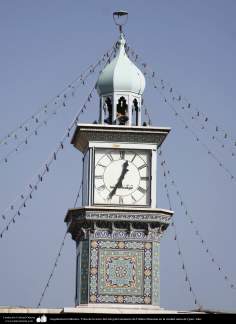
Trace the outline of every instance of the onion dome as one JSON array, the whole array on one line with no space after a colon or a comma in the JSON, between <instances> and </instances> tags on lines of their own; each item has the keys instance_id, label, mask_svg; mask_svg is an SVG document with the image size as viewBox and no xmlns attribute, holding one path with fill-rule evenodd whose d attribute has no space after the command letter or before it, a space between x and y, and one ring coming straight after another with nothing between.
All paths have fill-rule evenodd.
<instances>
[{"instance_id":1,"label":"onion dome","mask_svg":"<svg viewBox=\"0 0 236 324\"><path fill-rule=\"evenodd\" d=\"M135 94L142 95L144 91L145 87L145 78L142 72L138 69L134 63L130 61L125 51L125 44L126 42L122 33L121 32L120 39L118 42L118 52L116 56L104 69L101 73L97 82L96 87L97 91L99 95L103 95L116 92L131 92Z\"/></svg>"}]
</instances>

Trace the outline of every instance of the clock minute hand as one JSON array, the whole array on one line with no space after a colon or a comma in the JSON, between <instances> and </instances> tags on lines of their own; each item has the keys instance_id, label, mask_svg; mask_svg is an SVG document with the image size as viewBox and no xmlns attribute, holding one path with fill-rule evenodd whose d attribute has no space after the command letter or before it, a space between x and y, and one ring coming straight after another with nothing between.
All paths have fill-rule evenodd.
<instances>
[{"instance_id":1,"label":"clock minute hand","mask_svg":"<svg viewBox=\"0 0 236 324\"><path fill-rule=\"evenodd\" d=\"M110 198L108 199L111 199L115 193L117 189L122 187L122 182L126 173L128 172L128 161L125 161L125 163L123 165L122 171L117 183L114 187L112 191L110 193L108 197Z\"/></svg>"}]
</instances>

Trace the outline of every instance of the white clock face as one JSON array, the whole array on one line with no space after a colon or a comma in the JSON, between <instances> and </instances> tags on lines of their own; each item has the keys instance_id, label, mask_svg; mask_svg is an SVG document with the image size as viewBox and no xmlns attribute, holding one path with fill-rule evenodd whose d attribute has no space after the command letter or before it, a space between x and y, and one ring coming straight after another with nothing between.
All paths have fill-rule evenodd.
<instances>
[{"instance_id":1,"label":"white clock face","mask_svg":"<svg viewBox=\"0 0 236 324\"><path fill-rule=\"evenodd\" d=\"M150 205L150 154L148 151L119 149L107 150L95 150L95 164L94 187L94 203L97 204L126 205Z\"/></svg>"}]
</instances>

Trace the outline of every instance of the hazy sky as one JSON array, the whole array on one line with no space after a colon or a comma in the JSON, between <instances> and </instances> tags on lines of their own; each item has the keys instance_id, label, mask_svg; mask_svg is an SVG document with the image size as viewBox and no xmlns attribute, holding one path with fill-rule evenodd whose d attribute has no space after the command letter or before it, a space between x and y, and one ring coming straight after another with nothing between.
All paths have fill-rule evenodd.
<instances>
[{"instance_id":1,"label":"hazy sky","mask_svg":"<svg viewBox=\"0 0 236 324\"><path fill-rule=\"evenodd\" d=\"M128 42L144 59L147 63L195 106L207 115L211 124L210 132L196 128L201 139L235 176L235 158L229 150L236 150L229 138L236 139L235 127L236 113L236 67L235 63L236 51L236 2L232 0L204 0L94 1L60 0L56 1L0 0L0 138L41 107L91 64L96 62L117 39L118 33L112 19L112 12L121 9L129 11L129 20L125 30ZM81 178L81 153L68 143L51 168L28 206L0 241L0 305L36 307L51 270L66 229L64 218L68 208L73 207ZM236 180L231 180L229 176L196 140L160 97L148 80L144 98L152 117L153 126L171 126L172 130L163 146L166 160L191 215L213 254L236 286L235 233L236 219L234 211ZM27 145L9 159L8 163L0 163L0 209L3 210L9 206L18 194L22 193L55 148L98 77L93 74L83 89L76 91L76 96L67 109L61 109L48 125L40 129L37 137L33 136ZM171 190L172 207L175 212L176 227L184 259L193 288L201 305L205 308L236 311L236 289L231 289L220 272L204 250L177 197L175 190ZM161 243L161 306L170 309L194 309L194 302L186 284L172 228L169 228ZM66 307L74 305L75 283L75 245L68 234L61 258L42 305L46 307ZM163 173L158 163L158 208L169 208L164 188ZM98 96L94 96L86 114L82 117L82 122L92 122L98 114ZM225 147L221 148L216 140L211 140L216 125L228 131ZM0 159L15 145L1 145ZM187 112L183 111L183 116L191 126L198 125ZM7 220L0 219L0 229L4 228ZM6 215L8 220L13 215L12 211Z\"/></svg>"}]
</instances>

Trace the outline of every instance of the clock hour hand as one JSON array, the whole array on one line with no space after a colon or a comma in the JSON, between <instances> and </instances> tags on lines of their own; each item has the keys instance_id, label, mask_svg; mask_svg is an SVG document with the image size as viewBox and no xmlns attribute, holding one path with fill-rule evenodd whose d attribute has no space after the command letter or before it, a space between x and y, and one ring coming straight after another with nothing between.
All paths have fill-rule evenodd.
<instances>
[{"instance_id":1,"label":"clock hour hand","mask_svg":"<svg viewBox=\"0 0 236 324\"><path fill-rule=\"evenodd\" d=\"M108 197L108 199L111 199L116 192L117 189L122 187L122 182L126 173L128 172L128 161L125 161L122 168L122 171L117 183L116 184L113 189L110 193Z\"/></svg>"}]
</instances>

